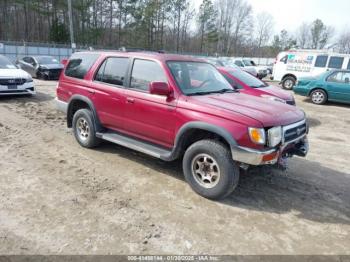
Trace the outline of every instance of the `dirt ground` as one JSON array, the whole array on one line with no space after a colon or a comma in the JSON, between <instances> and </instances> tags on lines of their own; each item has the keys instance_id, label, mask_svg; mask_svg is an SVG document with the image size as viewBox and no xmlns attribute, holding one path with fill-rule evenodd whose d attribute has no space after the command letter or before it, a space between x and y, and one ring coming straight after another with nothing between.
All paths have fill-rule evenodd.
<instances>
[{"instance_id":1,"label":"dirt ground","mask_svg":"<svg viewBox=\"0 0 350 262\"><path fill-rule=\"evenodd\" d=\"M204 199L194 193L185 182L182 173L180 163L166 163L121 147L107 143L95 150L84 149L76 143L70 130L66 128L64 115L56 111L54 101L56 82L35 81L39 93L34 97L0 98L0 254L214 254L350 254L350 131L350 106L335 104L316 106L301 97L296 96L298 105L306 111L311 124L310 137L310 152L306 159L292 158L287 173L266 168L252 171L241 178L239 188L225 201L215 202Z\"/></svg>"}]
</instances>

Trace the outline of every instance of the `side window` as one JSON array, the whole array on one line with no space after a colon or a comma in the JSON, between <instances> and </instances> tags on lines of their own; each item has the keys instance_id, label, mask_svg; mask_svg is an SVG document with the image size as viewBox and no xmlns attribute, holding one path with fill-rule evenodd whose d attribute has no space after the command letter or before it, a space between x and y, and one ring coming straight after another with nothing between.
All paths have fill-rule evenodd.
<instances>
[{"instance_id":1,"label":"side window","mask_svg":"<svg viewBox=\"0 0 350 262\"><path fill-rule=\"evenodd\" d=\"M124 84L124 80L128 66L129 62L129 58L123 58L111 57L106 59L100 68L95 77L95 80L110 84L123 86L122 85Z\"/></svg>"},{"instance_id":2,"label":"side window","mask_svg":"<svg viewBox=\"0 0 350 262\"><path fill-rule=\"evenodd\" d=\"M76 53L70 58L69 62L65 71L65 75L71 77L72 77L80 79L84 79L85 76L92 66L96 61L99 56L99 54L82 54Z\"/></svg>"},{"instance_id":3,"label":"side window","mask_svg":"<svg viewBox=\"0 0 350 262\"><path fill-rule=\"evenodd\" d=\"M343 79L343 72L337 72L328 77L328 82L333 82L340 83L344 82Z\"/></svg>"},{"instance_id":4,"label":"side window","mask_svg":"<svg viewBox=\"0 0 350 262\"><path fill-rule=\"evenodd\" d=\"M347 69L350 70L350 58L347 66Z\"/></svg>"},{"instance_id":5,"label":"side window","mask_svg":"<svg viewBox=\"0 0 350 262\"><path fill-rule=\"evenodd\" d=\"M328 58L329 57L324 55L322 56L317 56L315 64L315 67L323 68L326 67L327 62Z\"/></svg>"},{"instance_id":6,"label":"side window","mask_svg":"<svg viewBox=\"0 0 350 262\"><path fill-rule=\"evenodd\" d=\"M155 62L146 60L135 59L132 71L130 87L133 88L145 91L149 91L149 83L152 82L156 81L163 82L167 82L167 79L162 68Z\"/></svg>"},{"instance_id":7,"label":"side window","mask_svg":"<svg viewBox=\"0 0 350 262\"><path fill-rule=\"evenodd\" d=\"M344 72L343 77L344 82L347 84L349 84L350 82L350 72Z\"/></svg>"},{"instance_id":8,"label":"side window","mask_svg":"<svg viewBox=\"0 0 350 262\"><path fill-rule=\"evenodd\" d=\"M334 69L341 69L343 64L344 58L342 57L331 57L329 62L328 67Z\"/></svg>"}]
</instances>

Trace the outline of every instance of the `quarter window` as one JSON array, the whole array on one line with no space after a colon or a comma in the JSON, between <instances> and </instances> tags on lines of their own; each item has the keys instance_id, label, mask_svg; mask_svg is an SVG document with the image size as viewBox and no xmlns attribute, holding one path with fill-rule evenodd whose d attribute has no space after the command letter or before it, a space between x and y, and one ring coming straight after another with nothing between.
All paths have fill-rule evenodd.
<instances>
[{"instance_id":1,"label":"quarter window","mask_svg":"<svg viewBox=\"0 0 350 262\"><path fill-rule=\"evenodd\" d=\"M328 58L328 56L317 56L315 64L315 67L317 67L321 68L326 67L327 62Z\"/></svg>"},{"instance_id":2,"label":"quarter window","mask_svg":"<svg viewBox=\"0 0 350 262\"><path fill-rule=\"evenodd\" d=\"M71 58L69 62L65 71L65 75L71 77L77 78L80 79L84 79L85 76L95 62L99 56L98 54L85 54L75 53Z\"/></svg>"},{"instance_id":3,"label":"quarter window","mask_svg":"<svg viewBox=\"0 0 350 262\"><path fill-rule=\"evenodd\" d=\"M95 80L110 84L123 86L125 77L128 66L128 58L123 58L111 57L106 59L100 68L97 74L96 75Z\"/></svg>"},{"instance_id":4,"label":"quarter window","mask_svg":"<svg viewBox=\"0 0 350 262\"><path fill-rule=\"evenodd\" d=\"M334 69L341 69L343 64L344 58L342 57L331 57L329 62L328 67Z\"/></svg>"},{"instance_id":5,"label":"quarter window","mask_svg":"<svg viewBox=\"0 0 350 262\"><path fill-rule=\"evenodd\" d=\"M145 91L149 91L149 84L152 82L167 82L167 79L162 68L156 62L152 61L136 59L134 62L131 78L131 80L130 87L133 88Z\"/></svg>"}]
</instances>

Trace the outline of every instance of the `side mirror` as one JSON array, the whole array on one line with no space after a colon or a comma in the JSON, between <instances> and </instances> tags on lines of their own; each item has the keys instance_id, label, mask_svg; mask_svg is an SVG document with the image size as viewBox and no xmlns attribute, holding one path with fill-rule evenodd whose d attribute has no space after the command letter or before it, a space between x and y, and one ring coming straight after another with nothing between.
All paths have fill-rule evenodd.
<instances>
[{"instance_id":1,"label":"side mirror","mask_svg":"<svg viewBox=\"0 0 350 262\"><path fill-rule=\"evenodd\" d=\"M66 66L68 62L68 59L62 59L61 62L62 65Z\"/></svg>"},{"instance_id":2,"label":"side mirror","mask_svg":"<svg viewBox=\"0 0 350 262\"><path fill-rule=\"evenodd\" d=\"M169 96L172 92L171 88L169 87L168 83L162 82L151 82L149 85L149 90L151 94L165 96Z\"/></svg>"},{"instance_id":3,"label":"side mirror","mask_svg":"<svg viewBox=\"0 0 350 262\"><path fill-rule=\"evenodd\" d=\"M345 83L349 84L350 80L348 77L346 78L345 79Z\"/></svg>"}]
</instances>

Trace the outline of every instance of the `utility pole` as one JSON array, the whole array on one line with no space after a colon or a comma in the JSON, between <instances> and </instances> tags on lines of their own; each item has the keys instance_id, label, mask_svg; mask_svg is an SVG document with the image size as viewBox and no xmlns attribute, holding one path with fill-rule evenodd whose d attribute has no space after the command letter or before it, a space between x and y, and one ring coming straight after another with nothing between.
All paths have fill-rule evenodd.
<instances>
[{"instance_id":1,"label":"utility pole","mask_svg":"<svg viewBox=\"0 0 350 262\"><path fill-rule=\"evenodd\" d=\"M69 23L70 33L70 37L72 52L74 53L76 46L75 42L74 41L74 33L73 24L72 9L72 5L71 0L67 0L68 2L68 9Z\"/></svg>"}]
</instances>

